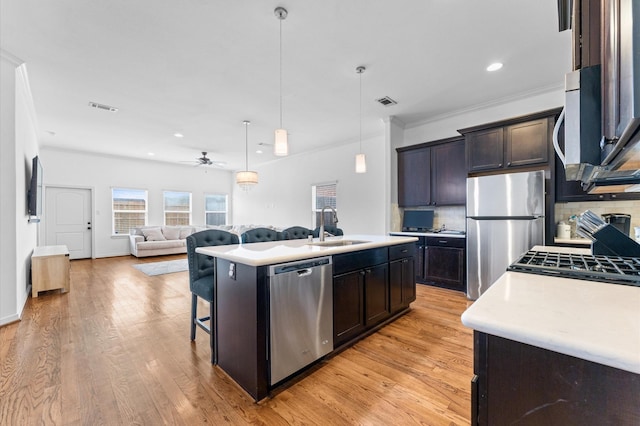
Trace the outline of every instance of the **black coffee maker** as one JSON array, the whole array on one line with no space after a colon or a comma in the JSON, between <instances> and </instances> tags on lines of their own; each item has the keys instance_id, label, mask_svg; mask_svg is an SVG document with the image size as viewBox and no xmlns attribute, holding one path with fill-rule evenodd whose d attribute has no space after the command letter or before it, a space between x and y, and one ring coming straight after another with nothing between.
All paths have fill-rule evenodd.
<instances>
[{"instance_id":1,"label":"black coffee maker","mask_svg":"<svg viewBox=\"0 0 640 426\"><path fill-rule=\"evenodd\" d=\"M621 213L610 213L606 214L601 215L605 221L621 231L624 235L629 236L630 234L630 229L631 219L630 215Z\"/></svg>"}]
</instances>

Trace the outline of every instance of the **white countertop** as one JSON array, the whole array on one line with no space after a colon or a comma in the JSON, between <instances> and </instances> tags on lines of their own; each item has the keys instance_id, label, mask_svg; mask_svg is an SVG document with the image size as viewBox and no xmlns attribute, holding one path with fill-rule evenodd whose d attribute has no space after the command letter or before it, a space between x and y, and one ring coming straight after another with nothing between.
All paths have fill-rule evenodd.
<instances>
[{"instance_id":1,"label":"white countertop","mask_svg":"<svg viewBox=\"0 0 640 426\"><path fill-rule=\"evenodd\" d=\"M457 233L460 231L453 231L431 232L406 232L390 232L390 235L397 236L414 236L418 237L422 236L431 237L437 237L458 238L465 238L466 236L465 234Z\"/></svg>"},{"instance_id":2,"label":"white countertop","mask_svg":"<svg viewBox=\"0 0 640 426\"><path fill-rule=\"evenodd\" d=\"M635 373L640 375L640 287L512 272L506 272L476 301L462 315L463 325L479 331ZM581 253L589 254L591 250L566 247L536 247L532 250Z\"/></svg>"},{"instance_id":3,"label":"white countertop","mask_svg":"<svg viewBox=\"0 0 640 426\"><path fill-rule=\"evenodd\" d=\"M326 241L348 240L367 241L364 243L331 247L310 245L307 239L272 241L274 242L247 243L243 244L214 246L197 248L196 252L210 256L224 259L252 266L262 266L288 262L328 255L332 255L381 247L399 244L415 242L418 238L407 236L361 235L345 235L338 237L327 237ZM312 241L316 244L320 240L316 238Z\"/></svg>"},{"instance_id":4,"label":"white countertop","mask_svg":"<svg viewBox=\"0 0 640 426\"><path fill-rule=\"evenodd\" d=\"M582 238L572 238L566 239L555 237L553 242L560 244L572 244L579 245L590 246L592 242L590 239Z\"/></svg>"}]
</instances>

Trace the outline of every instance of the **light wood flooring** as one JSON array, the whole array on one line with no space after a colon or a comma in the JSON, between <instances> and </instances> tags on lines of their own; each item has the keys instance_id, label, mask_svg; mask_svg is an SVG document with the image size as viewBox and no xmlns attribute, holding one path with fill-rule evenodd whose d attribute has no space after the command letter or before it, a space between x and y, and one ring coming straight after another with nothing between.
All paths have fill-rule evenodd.
<instances>
[{"instance_id":1,"label":"light wood flooring","mask_svg":"<svg viewBox=\"0 0 640 426\"><path fill-rule=\"evenodd\" d=\"M410 313L321 364L310 373L257 404L219 368L211 365L207 334L198 330L195 344L189 341L190 296L187 272L149 277L131 266L135 263L176 259L185 256L167 256L144 260L128 257L71 261L71 291L63 295L58 291L42 292L37 299L29 298L21 321L0 328L0 425L189 425L212 424L300 425L307 424L332 425L461 425L470 423L470 380L472 376L472 331L462 326L460 316L469 303L462 293L420 285Z\"/></svg>"}]
</instances>

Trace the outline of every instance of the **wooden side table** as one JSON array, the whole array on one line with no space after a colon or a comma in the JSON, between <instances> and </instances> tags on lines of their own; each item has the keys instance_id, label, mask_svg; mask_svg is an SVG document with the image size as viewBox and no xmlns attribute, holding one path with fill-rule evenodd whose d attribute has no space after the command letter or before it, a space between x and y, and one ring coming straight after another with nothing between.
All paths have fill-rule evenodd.
<instances>
[{"instance_id":1,"label":"wooden side table","mask_svg":"<svg viewBox=\"0 0 640 426\"><path fill-rule=\"evenodd\" d=\"M63 245L57 245L55 246L41 246L35 248L31 257L32 261L32 297L38 297L38 292L48 290L57 289L61 289L63 293L70 291L70 273L69 252L67 246Z\"/></svg>"}]
</instances>

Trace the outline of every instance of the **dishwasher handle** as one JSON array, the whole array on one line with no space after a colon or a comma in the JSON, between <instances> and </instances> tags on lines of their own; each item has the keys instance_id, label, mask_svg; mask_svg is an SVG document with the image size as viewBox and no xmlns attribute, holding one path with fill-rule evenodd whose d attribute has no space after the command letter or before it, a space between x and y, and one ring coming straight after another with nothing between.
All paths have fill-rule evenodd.
<instances>
[{"instance_id":1,"label":"dishwasher handle","mask_svg":"<svg viewBox=\"0 0 640 426\"><path fill-rule=\"evenodd\" d=\"M312 274L312 270L311 268L308 268L306 269L299 270L297 271L298 277L303 277L308 276Z\"/></svg>"},{"instance_id":2,"label":"dishwasher handle","mask_svg":"<svg viewBox=\"0 0 640 426\"><path fill-rule=\"evenodd\" d=\"M301 277L311 274L312 269L319 266L332 266L332 257L328 256L327 257L313 258L305 260L291 262L274 265L269 266L268 273L270 277L288 273L297 273Z\"/></svg>"}]
</instances>

